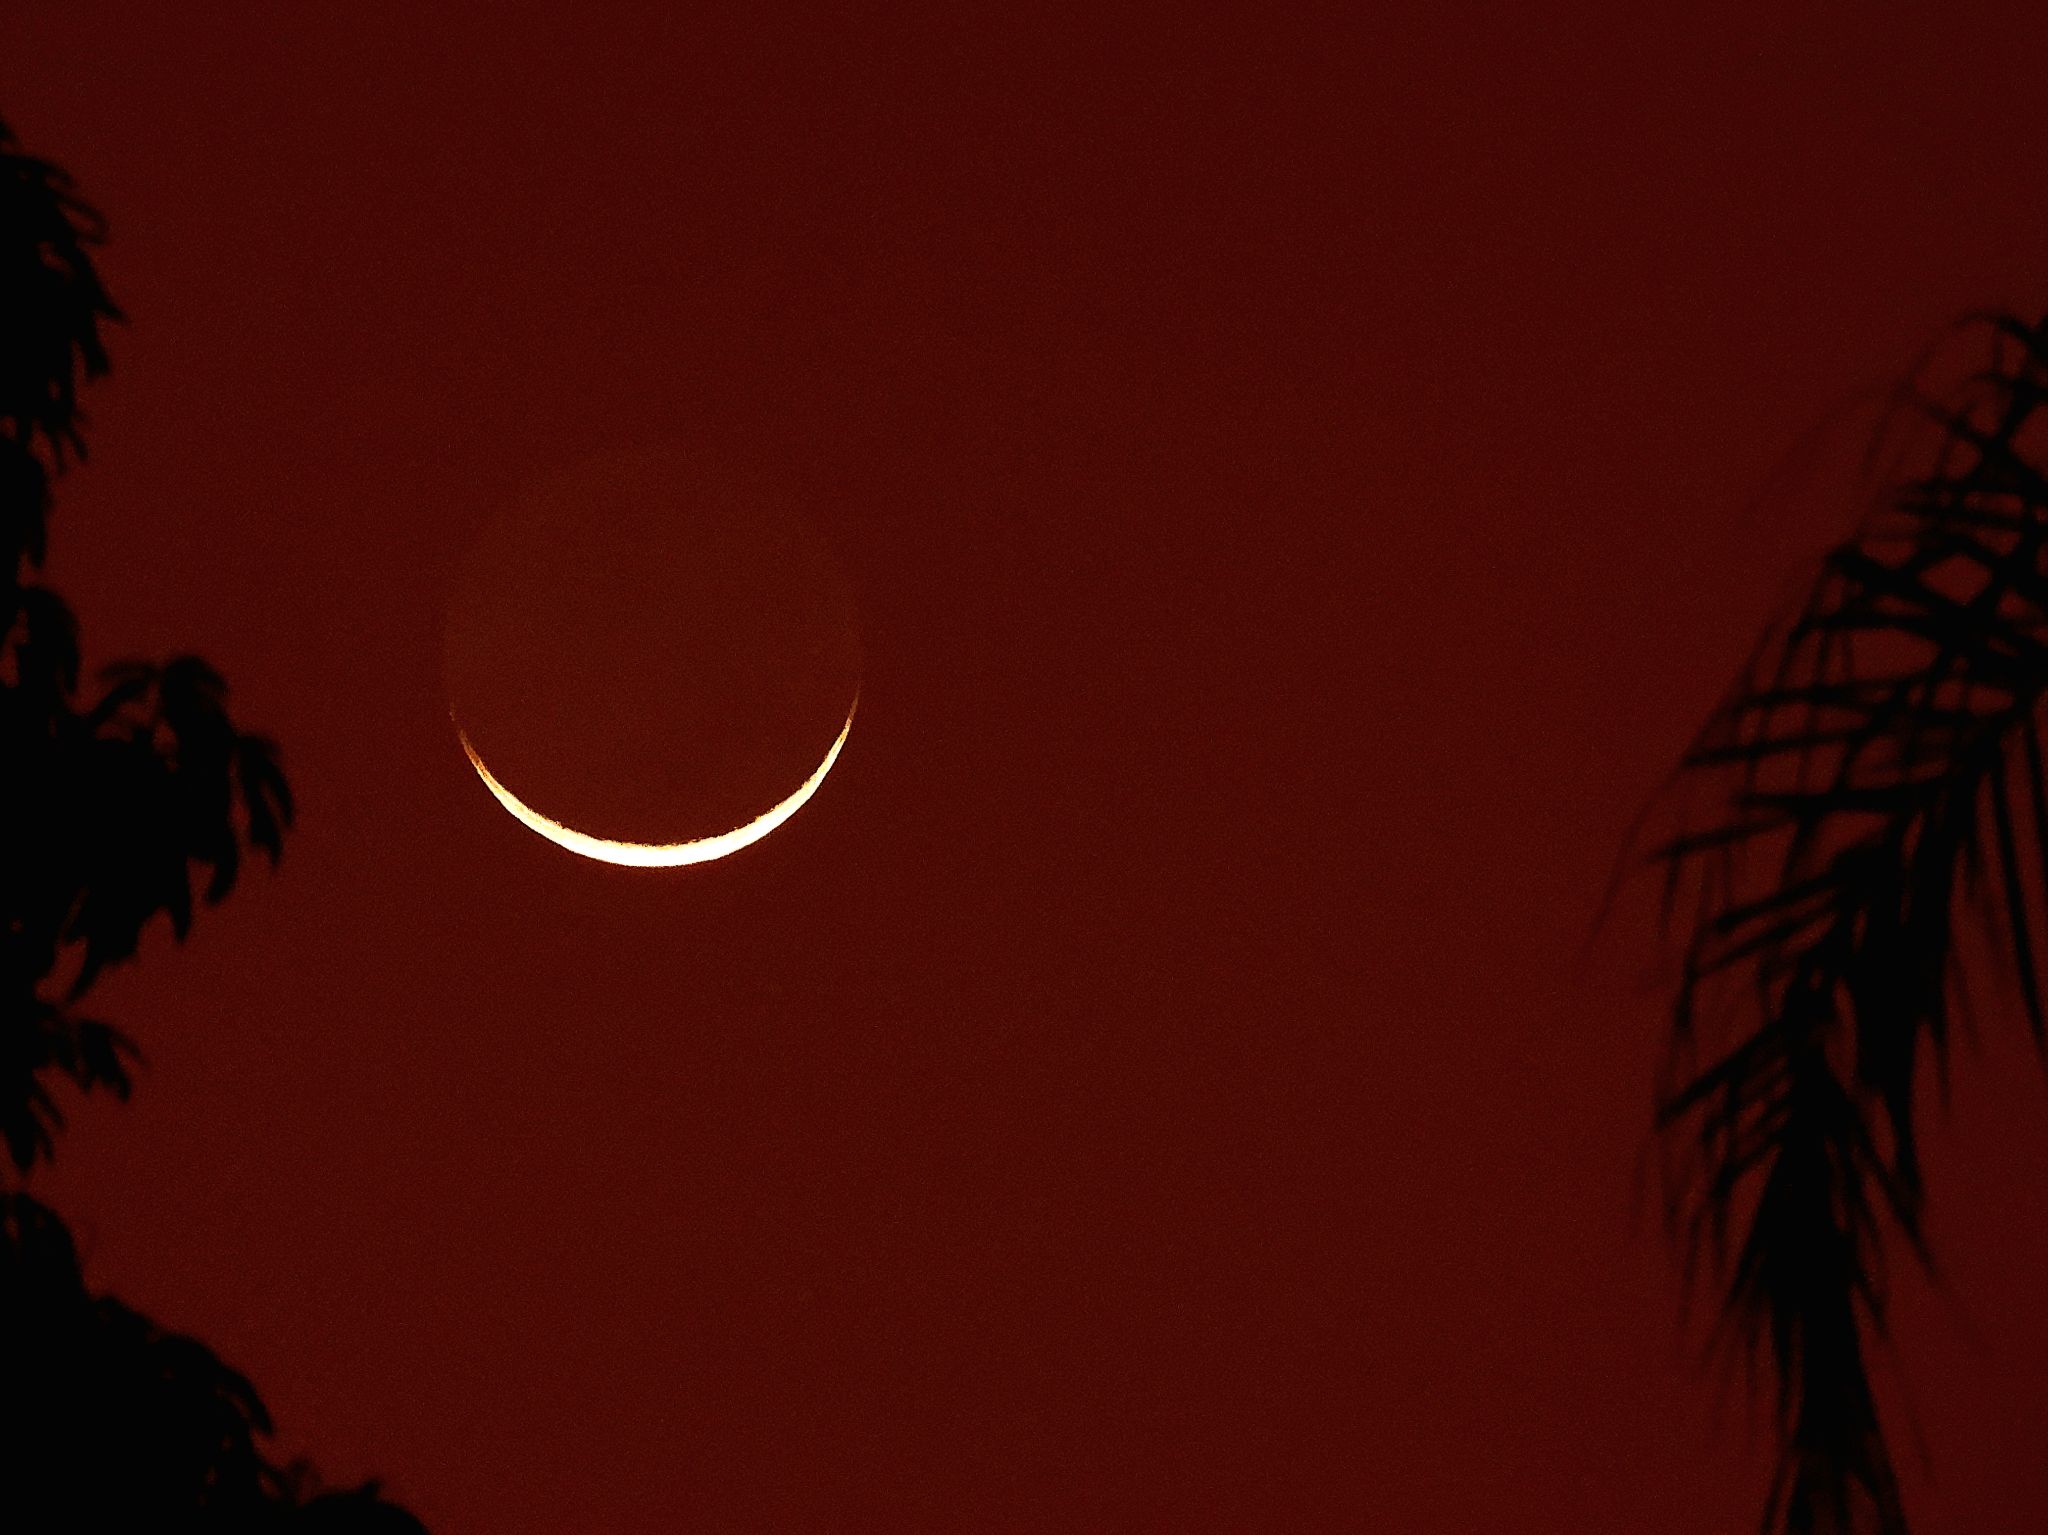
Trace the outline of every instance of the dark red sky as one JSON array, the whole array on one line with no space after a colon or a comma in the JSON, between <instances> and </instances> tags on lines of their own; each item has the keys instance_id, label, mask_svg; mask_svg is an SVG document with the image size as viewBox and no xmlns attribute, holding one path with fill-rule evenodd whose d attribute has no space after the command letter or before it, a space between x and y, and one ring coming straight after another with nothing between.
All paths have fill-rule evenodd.
<instances>
[{"instance_id":1,"label":"dark red sky","mask_svg":"<svg viewBox=\"0 0 2048 1535\"><path fill-rule=\"evenodd\" d=\"M1723 1531L1750 1527L1760 1490L1755 1452L1675 1341L1672 1267L1631 1201L1661 1026L1638 909L1587 959L1581 945L1622 833L1812 549L1846 522L1825 496L1756 499L1803 431L1884 383L1945 318L1978 303L2048 304L2047 14L2036 6L1617 7L1009 8L800 16L627 4L191 6L69 2L12 16L0 109L113 215L107 274L134 321L94 402L96 459L61 495L51 563L98 656L198 648L228 671L242 716L283 740L304 814L284 868L105 989L155 1059L137 1104L79 1113L47 1191L80 1225L96 1279L211 1341L261 1383L284 1435L339 1478L378 1473L444 1535L770 1531ZM788 828L731 862L655 876L576 861L520 829L485 796L451 735L439 689L440 610L463 541L518 488L599 446L705 435L790 479L849 567L868 657L858 728L825 790ZM1937 1485L1913 1471L1926 1532L2023 1528L2047 1498L2048 1334L2038 1316L2048 1096L2019 1051L1965 1067L1935 1191L1959 1312L1911 1294L1900 1321Z\"/></svg>"}]
</instances>

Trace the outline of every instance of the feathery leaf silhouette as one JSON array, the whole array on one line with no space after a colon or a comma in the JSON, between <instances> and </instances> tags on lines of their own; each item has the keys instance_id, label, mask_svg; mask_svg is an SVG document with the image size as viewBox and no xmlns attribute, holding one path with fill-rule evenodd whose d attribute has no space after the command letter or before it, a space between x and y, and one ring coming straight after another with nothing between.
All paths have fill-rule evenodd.
<instances>
[{"instance_id":1,"label":"feathery leaf silhouette","mask_svg":"<svg viewBox=\"0 0 2048 1535\"><path fill-rule=\"evenodd\" d=\"M1658 1123L1666 1155L1667 1214L1691 1273L1719 1288L1717 1343L1772 1378L1780 1454L1763 1528L1788 1535L1903 1535L1908 1525L1874 1393L1868 1351L1885 1333L1887 1242L1901 1242L1928 1266L1918 1127L1922 1065L1944 1074L1960 978L1957 915L1970 915L2003 952L2035 1042L2044 1040L2042 913L2048 910L2048 785L2044 787L2041 706L2048 679L2048 328L1993 314L1958 327L1959 344L1984 353L1959 384L1938 393L1915 387L1918 412L1933 438L1925 469L1884 492L1857 534L1830 552L1807 599L1790 621L1773 627L1680 766L1680 778L1710 789L1710 810L1654 850L1686 939Z\"/></svg>"}]
</instances>

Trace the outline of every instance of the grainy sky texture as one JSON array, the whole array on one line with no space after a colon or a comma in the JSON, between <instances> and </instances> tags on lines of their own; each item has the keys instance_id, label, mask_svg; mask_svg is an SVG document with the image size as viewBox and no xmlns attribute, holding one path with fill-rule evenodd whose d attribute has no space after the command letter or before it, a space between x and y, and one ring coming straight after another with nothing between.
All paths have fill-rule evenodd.
<instances>
[{"instance_id":1,"label":"grainy sky texture","mask_svg":"<svg viewBox=\"0 0 2048 1535\"><path fill-rule=\"evenodd\" d=\"M2034 5L874 7L864 13L621 3L190 5L74 0L10 16L0 110L111 214L107 277L133 319L93 408L95 459L59 496L50 574L80 608L93 658L196 648L230 676L240 717L282 740L303 811L283 869L108 985L104 1005L153 1056L137 1103L79 1111L44 1192L78 1222L96 1281L211 1341L262 1385L284 1439L341 1478L377 1473L443 1535L716 1532L1724 1531L1749 1528L1761 1491L1759 1450L1677 1340L1677 1282L1635 1183L1662 1025L1644 900L1584 944L1623 832L1813 553L1850 523L1810 429L1848 423L1948 318L1980 304L2048 305L2047 15ZM658 875L577 861L516 826L484 793L449 730L439 677L441 614L464 542L513 495L596 447L705 437L787 478L848 568L866 651L860 724L825 789L787 828L728 863ZM1954 1302L1908 1289L1899 1343L1936 1481L1898 1436L1928 1535L2024 1527L2047 1499L2048 1334L2041 1319L2048 1090L1992 1013L1930 1170Z\"/></svg>"}]
</instances>

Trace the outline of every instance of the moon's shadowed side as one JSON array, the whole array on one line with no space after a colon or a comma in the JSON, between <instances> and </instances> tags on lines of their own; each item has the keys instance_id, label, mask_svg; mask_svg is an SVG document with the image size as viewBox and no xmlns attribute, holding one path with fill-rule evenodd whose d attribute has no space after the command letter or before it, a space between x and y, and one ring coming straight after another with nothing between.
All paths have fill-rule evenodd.
<instances>
[{"instance_id":1,"label":"moon's shadowed side","mask_svg":"<svg viewBox=\"0 0 2048 1535\"><path fill-rule=\"evenodd\" d=\"M729 835L783 805L812 779L845 736L859 682L859 652L846 584L823 541L784 492L765 480L673 453L617 456L593 462L536 487L483 530L461 572L449 611L445 659L449 701L461 739L499 786L548 821L602 843L676 846Z\"/></svg>"}]
</instances>

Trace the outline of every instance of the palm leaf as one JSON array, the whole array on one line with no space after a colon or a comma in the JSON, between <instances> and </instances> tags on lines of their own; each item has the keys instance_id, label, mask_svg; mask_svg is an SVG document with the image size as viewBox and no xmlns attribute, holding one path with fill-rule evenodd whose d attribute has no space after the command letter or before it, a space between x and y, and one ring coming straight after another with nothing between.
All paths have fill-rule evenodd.
<instances>
[{"instance_id":1,"label":"palm leaf","mask_svg":"<svg viewBox=\"0 0 2048 1535\"><path fill-rule=\"evenodd\" d=\"M1686 948L1657 1123L1666 1154L1667 1216L1692 1274L1721 1297L1716 1342L1770 1380L1780 1456L1763 1528L1786 1535L1900 1535L1908 1528L1870 1374L1868 1351L1885 1333L1887 1239L1926 1255L1918 1125L1923 1066L1943 1073L1961 976L1954 918L1966 910L2003 952L2034 1040L2048 1038L2040 915L2048 909L2048 788L2044 788L2041 709L2048 673L2048 329L1992 314L1958 328L1974 362L1955 387L1915 395L1932 442L1925 469L1883 492L1858 533L1830 553L1797 616L1770 631L1680 767L1710 805L1654 849Z\"/></svg>"}]
</instances>

